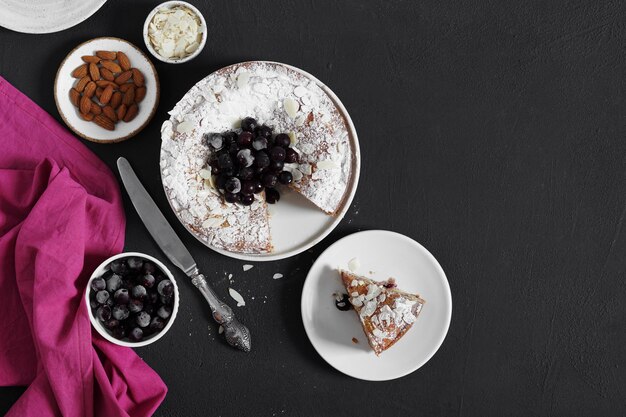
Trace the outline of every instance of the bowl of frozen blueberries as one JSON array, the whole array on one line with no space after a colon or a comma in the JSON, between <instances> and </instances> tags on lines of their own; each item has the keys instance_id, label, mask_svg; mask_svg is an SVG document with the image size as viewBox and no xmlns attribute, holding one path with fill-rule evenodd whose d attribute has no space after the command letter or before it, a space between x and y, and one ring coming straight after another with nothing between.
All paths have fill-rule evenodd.
<instances>
[{"instance_id":1,"label":"bowl of frozen blueberries","mask_svg":"<svg viewBox=\"0 0 626 417\"><path fill-rule=\"evenodd\" d=\"M86 289L85 300L92 325L103 337L114 344L130 347L139 347L148 345L160 339L171 327L176 317L179 304L179 294L176 282L170 271L158 260L148 255L135 252L126 252L114 256L106 260L93 272Z\"/></svg>"}]
</instances>

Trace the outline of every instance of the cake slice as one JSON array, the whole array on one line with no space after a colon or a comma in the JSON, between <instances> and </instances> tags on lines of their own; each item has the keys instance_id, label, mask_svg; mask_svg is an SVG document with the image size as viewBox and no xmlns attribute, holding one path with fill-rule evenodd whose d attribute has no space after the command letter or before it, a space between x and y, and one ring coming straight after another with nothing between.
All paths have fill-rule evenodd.
<instances>
[{"instance_id":1,"label":"cake slice","mask_svg":"<svg viewBox=\"0 0 626 417\"><path fill-rule=\"evenodd\" d=\"M358 316L369 343L377 356L394 344L410 329L417 318L425 302L419 295L407 293L396 288L392 281L378 282L340 269L341 279L349 296L349 300Z\"/></svg>"}]
</instances>

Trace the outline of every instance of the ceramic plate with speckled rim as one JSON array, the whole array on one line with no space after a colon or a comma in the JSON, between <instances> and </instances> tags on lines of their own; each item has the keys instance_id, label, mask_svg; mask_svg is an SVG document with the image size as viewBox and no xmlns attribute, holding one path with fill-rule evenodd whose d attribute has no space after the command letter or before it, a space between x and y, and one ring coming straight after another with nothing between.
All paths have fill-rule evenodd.
<instances>
[{"instance_id":1,"label":"ceramic plate with speckled rim","mask_svg":"<svg viewBox=\"0 0 626 417\"><path fill-rule=\"evenodd\" d=\"M420 368L434 355L444 341L451 321L452 307L451 291L444 271L431 253L411 238L394 232L379 230L372 230L352 234L336 242L320 255L309 271L302 291L301 306L302 319L306 333L317 352L334 368L347 375L363 380L380 381L400 378ZM377 357L368 343L360 322L354 310L342 311L336 308L333 293L347 293L337 272L338 268L347 269L353 257L359 260L355 273L377 281L383 281L391 277L395 279L400 290L419 295L425 303L416 321L403 337L387 350Z\"/></svg>"},{"instance_id":2,"label":"ceramic plate with speckled rim","mask_svg":"<svg viewBox=\"0 0 626 417\"><path fill-rule=\"evenodd\" d=\"M278 203L269 205L269 223L273 252L256 254L231 251L216 247L208 243L181 215L180 210L176 210L177 202L167 198L177 217L189 232L201 242L208 247L223 255L247 261L272 261L287 258L298 254L312 247L326 237L341 221L347 212L355 195L360 174L360 151L356 130L347 111L339 99L326 85L310 74L300 69L286 64L264 61L250 61L254 63L267 63L283 66L299 74L317 85L330 99L345 122L352 154L350 160L352 174L348 182L342 203L335 216L327 215L304 197L294 191L285 189L281 193L281 198ZM168 144L164 141L162 145L161 154L162 159ZM224 71L232 67L243 65L249 63L240 63L217 70ZM162 164L161 169L162 180L164 176ZM165 194L169 195L164 182Z\"/></svg>"},{"instance_id":3,"label":"ceramic plate with speckled rim","mask_svg":"<svg viewBox=\"0 0 626 417\"><path fill-rule=\"evenodd\" d=\"M138 47L123 39L110 37L102 37L87 41L79 45L70 52L60 65L55 79L54 94L57 108L63 120L72 131L83 138L93 142L104 143L115 143L131 138L140 132L151 120L159 103L160 89L158 76L152 63L149 59ZM87 121L80 117L78 110L70 101L69 92L77 80L71 76L73 70L84 63L80 57L87 55L94 55L97 50L116 51L122 51L127 55L132 66L140 70L145 77L146 95L139 105L139 112L132 122L118 122L113 131L106 130L93 122Z\"/></svg>"},{"instance_id":4,"label":"ceramic plate with speckled rim","mask_svg":"<svg viewBox=\"0 0 626 417\"><path fill-rule=\"evenodd\" d=\"M58 32L74 26L86 20L103 6L106 0L0 0L0 26L19 32L36 34Z\"/></svg>"}]
</instances>

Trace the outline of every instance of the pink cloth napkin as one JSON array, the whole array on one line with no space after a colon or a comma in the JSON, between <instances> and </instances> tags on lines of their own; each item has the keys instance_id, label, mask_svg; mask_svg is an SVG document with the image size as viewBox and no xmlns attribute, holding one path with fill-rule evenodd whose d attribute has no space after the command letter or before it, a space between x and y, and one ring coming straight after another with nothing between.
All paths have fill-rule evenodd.
<instances>
[{"instance_id":1,"label":"pink cloth napkin","mask_svg":"<svg viewBox=\"0 0 626 417\"><path fill-rule=\"evenodd\" d=\"M27 389L7 415L19 417L30 416L147 416L152 414L165 397L167 388L157 374L130 349L117 346L105 341L91 327L83 297L88 278L97 265L111 255L123 251L125 220L118 184L108 168L83 145L33 102L0 77L0 385L28 385Z\"/></svg>"}]
</instances>

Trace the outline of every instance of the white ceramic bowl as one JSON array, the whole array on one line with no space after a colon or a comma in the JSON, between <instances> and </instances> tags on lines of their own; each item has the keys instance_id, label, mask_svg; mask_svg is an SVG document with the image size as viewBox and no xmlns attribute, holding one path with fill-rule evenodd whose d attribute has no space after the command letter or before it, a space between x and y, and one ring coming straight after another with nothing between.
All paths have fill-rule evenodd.
<instances>
[{"instance_id":1,"label":"white ceramic bowl","mask_svg":"<svg viewBox=\"0 0 626 417\"><path fill-rule=\"evenodd\" d=\"M165 63L180 64L191 60L200 54L206 44L207 36L207 25L205 19L200 11L194 6L189 3L182 1L167 1L156 6L148 15L145 21L143 29L143 36L146 47L154 57ZM153 47L148 35L148 27L154 16L160 10L173 8L177 6L182 6L187 8L197 15L201 23L200 27L202 31L202 38L198 47L193 53L182 58L166 58L160 55Z\"/></svg>"},{"instance_id":2,"label":"white ceramic bowl","mask_svg":"<svg viewBox=\"0 0 626 417\"><path fill-rule=\"evenodd\" d=\"M100 143L114 143L126 140L136 135L147 125L154 115L159 102L160 94L160 86L157 73L151 61L138 47L123 39L111 37L102 37L89 40L79 45L70 52L60 65L56 77L54 87L54 94L56 105L60 115L69 128L78 135L90 141ZM78 80L71 76L71 72L80 65L85 64L80 57L84 55L94 55L97 50L122 51L127 55L131 62L132 66L140 70L145 78L146 96L139 105L139 111L136 117L130 122L118 122L112 132L93 123L82 119L79 114L78 110L70 101L69 92Z\"/></svg>"},{"instance_id":3,"label":"white ceramic bowl","mask_svg":"<svg viewBox=\"0 0 626 417\"><path fill-rule=\"evenodd\" d=\"M179 306L179 290L175 278L165 265L155 258L146 254L135 252L126 252L110 257L98 266L91 276L86 288L84 298L91 323L101 336L110 342L121 346L130 347L142 347L153 343L165 335L172 325L176 317ZM172 314L164 328L159 332L152 335L148 338L139 342L132 342L124 340L120 340L113 337L93 314L90 305L89 295L91 290L91 284L92 280L102 276L105 271L106 266L114 260L128 257L137 257L152 262L165 273L167 277L174 284L174 304Z\"/></svg>"}]
</instances>

